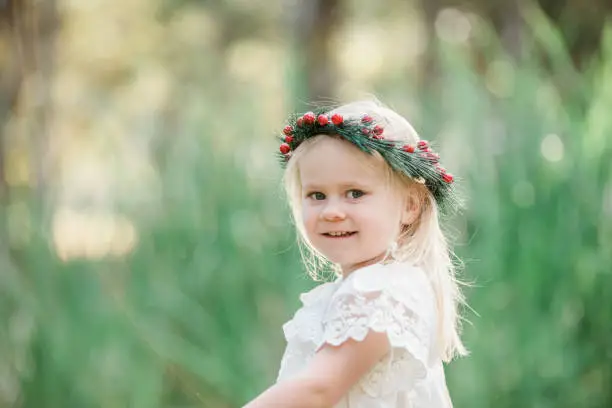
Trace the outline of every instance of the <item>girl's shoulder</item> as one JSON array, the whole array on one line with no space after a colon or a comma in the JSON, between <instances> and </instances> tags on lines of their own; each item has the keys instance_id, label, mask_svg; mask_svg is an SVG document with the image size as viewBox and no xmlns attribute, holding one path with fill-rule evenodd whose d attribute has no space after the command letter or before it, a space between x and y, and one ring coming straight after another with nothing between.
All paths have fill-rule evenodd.
<instances>
[{"instance_id":1,"label":"girl's shoulder","mask_svg":"<svg viewBox=\"0 0 612 408\"><path fill-rule=\"evenodd\" d=\"M337 295L352 293L364 295L371 294L373 295L382 292L400 301L408 301L411 303L433 298L433 289L425 271L422 268L409 263L401 263L397 262L386 264L373 264L357 270L350 274L347 278L342 281L342 285L337 290Z\"/></svg>"},{"instance_id":2,"label":"girl's shoulder","mask_svg":"<svg viewBox=\"0 0 612 408\"><path fill-rule=\"evenodd\" d=\"M310 310L324 308L335 299L345 297L369 297L383 295L411 307L418 305L432 304L433 294L433 289L427 276L423 269L410 263L390 263L388 264L373 264L359 269L344 278L339 278L335 281L322 283L299 295L302 307Z\"/></svg>"},{"instance_id":3,"label":"girl's shoulder","mask_svg":"<svg viewBox=\"0 0 612 408\"><path fill-rule=\"evenodd\" d=\"M309 306L319 302L330 297L334 294L339 286L340 286L341 280L337 280L332 282L325 282L318 285L308 291L304 292L299 295L299 299L304 306Z\"/></svg>"}]
</instances>

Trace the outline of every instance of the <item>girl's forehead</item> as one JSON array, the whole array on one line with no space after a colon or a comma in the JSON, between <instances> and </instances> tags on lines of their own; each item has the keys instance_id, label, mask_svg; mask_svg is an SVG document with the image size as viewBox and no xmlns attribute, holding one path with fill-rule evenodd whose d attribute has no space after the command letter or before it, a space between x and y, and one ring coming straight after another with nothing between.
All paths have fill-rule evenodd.
<instances>
[{"instance_id":1,"label":"girl's forehead","mask_svg":"<svg viewBox=\"0 0 612 408\"><path fill-rule=\"evenodd\" d=\"M300 158L297 164L300 177L303 185L324 183L343 184L381 183L387 178L383 159L363 152L349 142L329 137L324 137L308 148Z\"/></svg>"}]
</instances>

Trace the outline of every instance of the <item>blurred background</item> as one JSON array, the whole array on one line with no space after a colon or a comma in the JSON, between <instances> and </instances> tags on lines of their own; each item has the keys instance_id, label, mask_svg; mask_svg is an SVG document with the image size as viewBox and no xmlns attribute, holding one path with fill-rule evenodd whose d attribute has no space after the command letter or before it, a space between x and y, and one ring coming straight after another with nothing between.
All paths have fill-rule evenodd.
<instances>
[{"instance_id":1,"label":"blurred background","mask_svg":"<svg viewBox=\"0 0 612 408\"><path fill-rule=\"evenodd\" d=\"M275 140L289 111L307 109L309 101L342 102L374 95L410 119L424 138L436 141L447 168L458 176L468 204L464 212L445 221L465 264L462 279L469 282L464 339L472 354L447 366L448 384L456 407L612 407L612 19L612 3L607 0L388 0L225 0L0 0L0 407L205 407L239 407L274 382L285 343L280 326L299 308L298 294L318 284L304 273L279 182Z\"/></svg>"}]
</instances>

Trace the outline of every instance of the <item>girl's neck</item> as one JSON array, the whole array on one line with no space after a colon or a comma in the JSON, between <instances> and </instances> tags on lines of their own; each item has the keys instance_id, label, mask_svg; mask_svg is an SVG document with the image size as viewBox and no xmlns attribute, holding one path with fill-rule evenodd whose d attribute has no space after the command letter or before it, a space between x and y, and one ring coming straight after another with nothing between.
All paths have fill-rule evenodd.
<instances>
[{"instance_id":1,"label":"girl's neck","mask_svg":"<svg viewBox=\"0 0 612 408\"><path fill-rule=\"evenodd\" d=\"M387 253L383 253L371 259L354 264L346 265L347 266L341 265L341 271L343 279L345 279L356 270L375 264L391 260L390 259Z\"/></svg>"}]
</instances>

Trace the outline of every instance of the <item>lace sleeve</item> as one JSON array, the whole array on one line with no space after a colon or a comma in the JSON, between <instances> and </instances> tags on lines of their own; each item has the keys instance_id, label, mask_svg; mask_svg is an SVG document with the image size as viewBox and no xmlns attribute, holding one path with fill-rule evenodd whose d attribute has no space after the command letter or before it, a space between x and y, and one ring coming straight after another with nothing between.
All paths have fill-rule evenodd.
<instances>
[{"instance_id":1,"label":"lace sleeve","mask_svg":"<svg viewBox=\"0 0 612 408\"><path fill-rule=\"evenodd\" d=\"M355 272L356 276L350 276L340 290L333 297L324 319L324 333L321 346L326 343L337 346L350 339L361 342L370 330L386 333L392 350L361 383L362 389L373 396L403 388L410 388L418 380L426 376L433 320L431 305L433 301L430 289L420 275L415 278L415 271L389 270L389 266L375 265Z\"/></svg>"}]
</instances>

